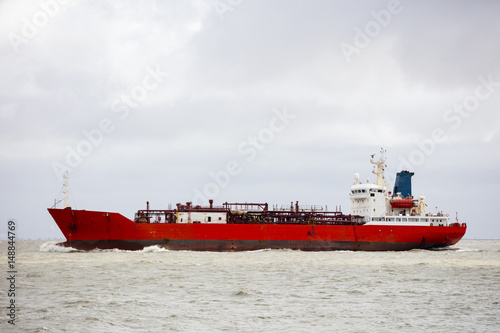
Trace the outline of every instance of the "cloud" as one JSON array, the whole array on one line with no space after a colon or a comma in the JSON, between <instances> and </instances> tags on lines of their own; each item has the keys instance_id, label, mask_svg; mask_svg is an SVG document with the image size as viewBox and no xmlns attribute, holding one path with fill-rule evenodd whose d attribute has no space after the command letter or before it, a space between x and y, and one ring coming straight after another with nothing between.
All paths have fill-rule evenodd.
<instances>
[{"instance_id":1,"label":"cloud","mask_svg":"<svg viewBox=\"0 0 500 333\"><path fill-rule=\"evenodd\" d=\"M198 1L169 2L161 1L73 1L66 3L48 0L44 2L2 1L0 6L0 160L3 165L1 179L8 179L2 193L6 199L16 186L12 179L26 178L10 204L18 210L21 194L34 188L40 201L53 196L45 187L59 188L59 181L51 167L54 162L67 164L68 151L83 148L89 132L95 135L89 152L73 170L74 186L85 196L80 201L86 208L96 204L91 193L113 191L114 198L99 197L99 205L107 210L106 199L118 210L132 214L137 201L167 192L172 201L191 200L194 187L201 187L210 180L209 173L219 171L232 159L242 161L244 171L220 195L257 198L264 192L277 201L284 188L293 194L307 193L305 200L324 201L324 193L340 193L334 199L343 200L353 172L365 168L367 155L386 145L392 155L391 170L429 139L436 128L442 128L448 138L417 166L417 171L453 169L459 161L472 175L475 167L499 168L498 142L500 91L496 90L456 126L445 119L446 111L473 95L481 77L500 81L498 31L499 4L494 1L446 1L442 2L400 1L401 11L347 62L340 43L354 43L357 33L376 21L374 14L388 9L389 2L351 3L328 1L244 1L221 16L212 2ZM275 109L284 109L296 115L295 119L248 164L237 147L267 127ZM149 69L166 73L160 81L148 81ZM28 41L12 47L12 32ZM134 106L116 103L125 95L132 99ZM31 37L23 37L29 24L36 24ZM104 133L100 126L108 120L112 130ZM28 215L38 216L39 212L32 209ZM50 10L40 4L53 4Z\"/></svg>"}]
</instances>

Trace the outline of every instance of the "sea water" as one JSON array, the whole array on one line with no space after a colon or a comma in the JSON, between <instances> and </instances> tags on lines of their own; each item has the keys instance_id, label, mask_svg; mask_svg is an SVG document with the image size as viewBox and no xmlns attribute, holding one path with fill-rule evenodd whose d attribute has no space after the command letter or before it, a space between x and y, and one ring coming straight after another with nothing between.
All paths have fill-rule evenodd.
<instances>
[{"instance_id":1,"label":"sea water","mask_svg":"<svg viewBox=\"0 0 500 333\"><path fill-rule=\"evenodd\" d=\"M454 246L440 251L416 250L404 252L307 252L287 250L268 250L229 253L170 251L154 246L140 251L100 250L84 252L58 246L54 242L20 241L16 242L15 325L8 323L9 290L7 242L1 242L1 313L0 331L41 332L342 332L500 332L500 241L463 240Z\"/></svg>"}]
</instances>

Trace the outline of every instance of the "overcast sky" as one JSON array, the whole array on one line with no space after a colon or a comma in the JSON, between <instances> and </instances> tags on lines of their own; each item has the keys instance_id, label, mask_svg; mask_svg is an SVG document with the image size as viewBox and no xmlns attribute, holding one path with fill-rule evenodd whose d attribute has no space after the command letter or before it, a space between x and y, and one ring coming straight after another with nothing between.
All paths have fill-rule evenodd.
<instances>
[{"instance_id":1,"label":"overcast sky","mask_svg":"<svg viewBox=\"0 0 500 333\"><path fill-rule=\"evenodd\" d=\"M355 172L374 181L368 157L384 147L387 151L386 179L392 182L401 168L413 170L414 195L425 194L429 211L441 210L469 224L466 238L500 238L497 204L500 163L500 42L500 1L265 1L251 0L185 1L72 1L52 0L30 1L6 0L0 2L0 220L6 223L0 233L4 239L9 218L17 221L18 238L62 238L46 209L62 198L62 171L69 170L73 209L117 211L130 218L149 201L153 209L166 209L170 203L215 199L215 204L238 201L287 205L296 200L305 205L341 205L344 212L349 213L348 193Z\"/></svg>"}]
</instances>

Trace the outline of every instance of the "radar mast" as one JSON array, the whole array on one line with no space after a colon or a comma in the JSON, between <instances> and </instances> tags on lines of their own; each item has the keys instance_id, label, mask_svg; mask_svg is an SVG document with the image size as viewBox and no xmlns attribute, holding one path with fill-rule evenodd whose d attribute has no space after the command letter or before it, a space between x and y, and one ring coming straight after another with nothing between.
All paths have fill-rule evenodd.
<instances>
[{"instance_id":1,"label":"radar mast","mask_svg":"<svg viewBox=\"0 0 500 333\"><path fill-rule=\"evenodd\" d=\"M64 208L66 208L70 207L70 203L69 182L69 175L68 171L66 171L63 177L64 178L64 182L63 187L64 187L63 191L64 197Z\"/></svg>"},{"instance_id":2,"label":"radar mast","mask_svg":"<svg viewBox=\"0 0 500 333\"><path fill-rule=\"evenodd\" d=\"M372 173L378 176L377 177L376 185L384 187L386 187L386 185L384 179L384 170L386 158L385 159L384 155L386 151L382 148L381 147L380 154L380 158L377 160L375 160L375 154L371 155L370 163L374 164L373 170Z\"/></svg>"}]
</instances>

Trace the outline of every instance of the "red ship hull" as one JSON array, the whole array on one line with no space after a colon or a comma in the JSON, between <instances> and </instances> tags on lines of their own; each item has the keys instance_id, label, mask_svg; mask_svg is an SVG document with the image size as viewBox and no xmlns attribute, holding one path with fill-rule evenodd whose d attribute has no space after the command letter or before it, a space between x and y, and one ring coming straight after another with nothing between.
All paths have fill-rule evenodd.
<instances>
[{"instance_id":1,"label":"red ship hull","mask_svg":"<svg viewBox=\"0 0 500 333\"><path fill-rule=\"evenodd\" d=\"M145 247L155 245L174 250L217 251L246 251L264 249L289 249L309 251L352 250L378 251L426 249L450 246L457 243L466 232L466 224L455 224L451 226L374 225L332 225L250 224L137 223L117 213L64 209L47 209L67 239L62 245L84 250L117 248L127 250L139 250Z\"/></svg>"}]
</instances>

